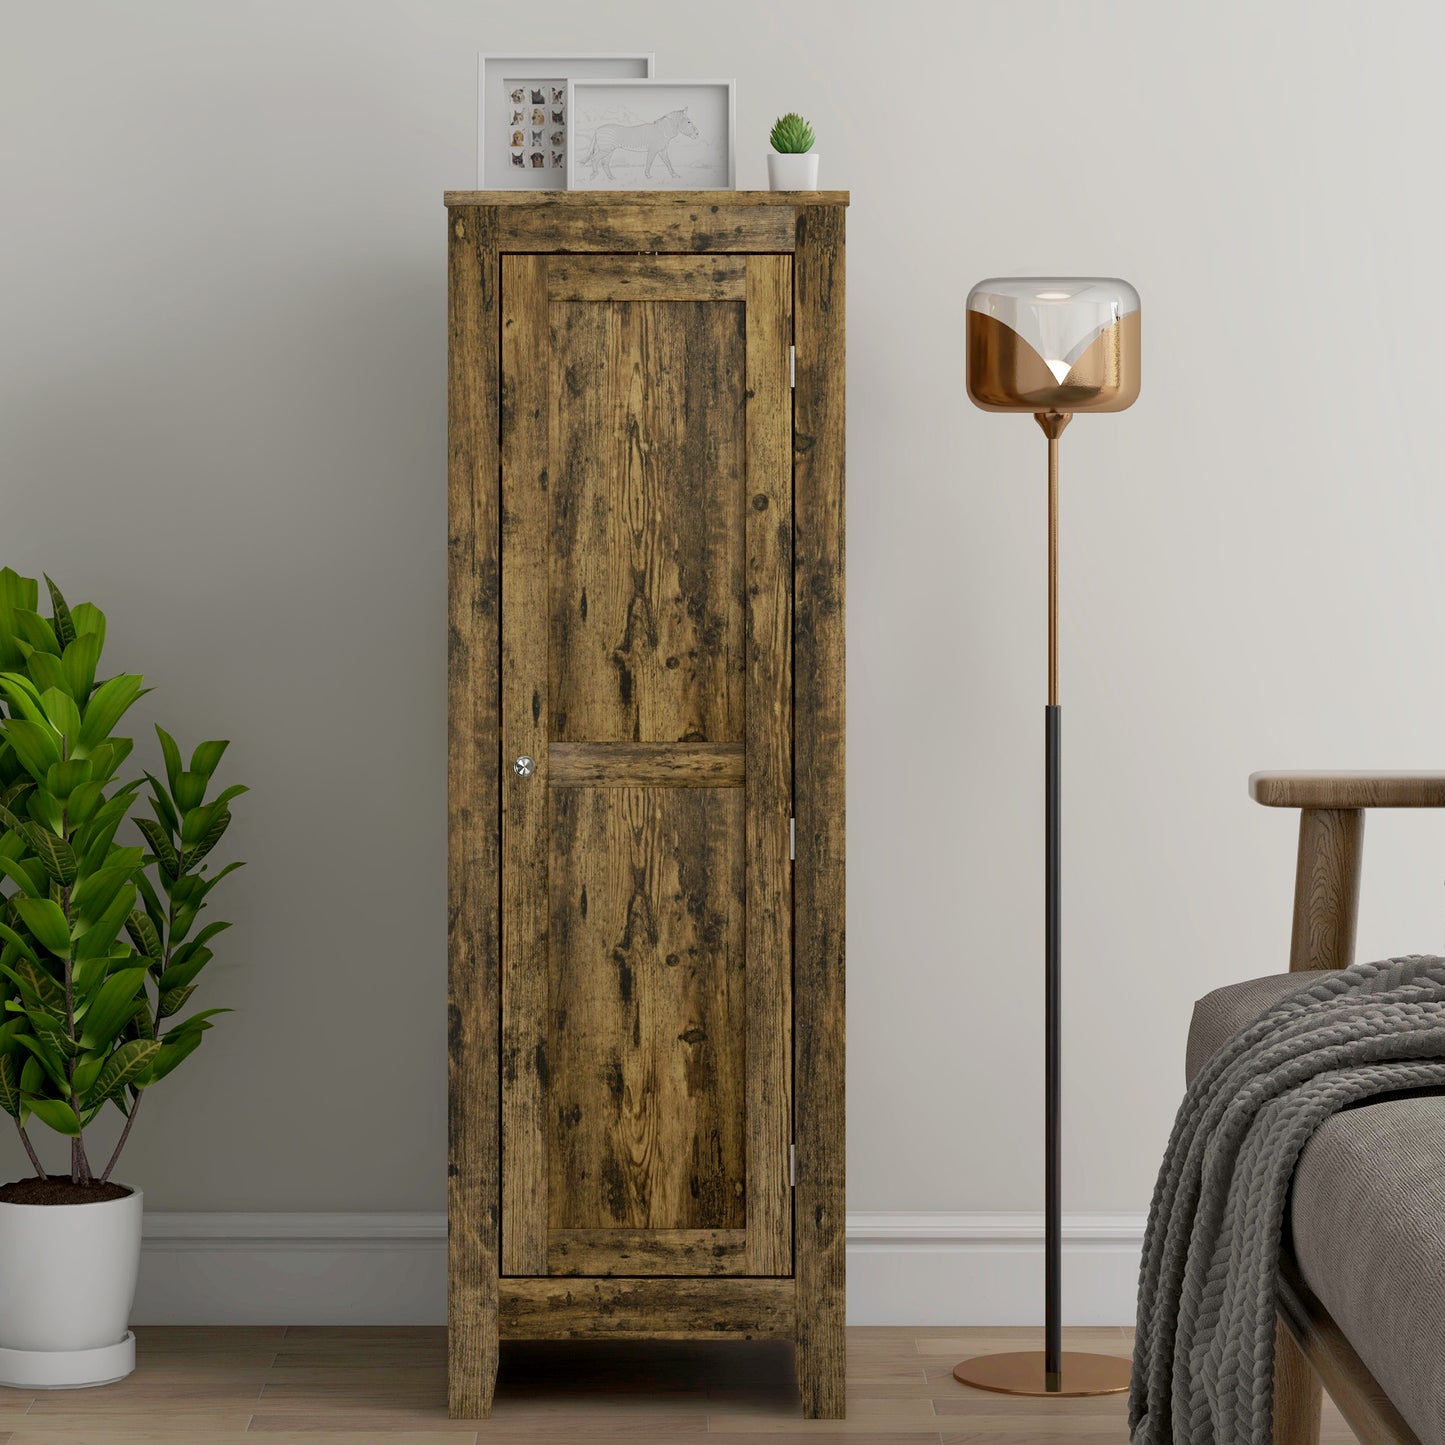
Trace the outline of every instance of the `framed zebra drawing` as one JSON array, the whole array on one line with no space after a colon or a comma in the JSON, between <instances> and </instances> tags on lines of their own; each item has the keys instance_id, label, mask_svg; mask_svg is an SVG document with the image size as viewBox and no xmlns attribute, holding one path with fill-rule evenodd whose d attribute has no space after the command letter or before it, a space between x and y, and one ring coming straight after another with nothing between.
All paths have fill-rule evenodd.
<instances>
[{"instance_id":1,"label":"framed zebra drawing","mask_svg":"<svg viewBox=\"0 0 1445 1445\"><path fill-rule=\"evenodd\" d=\"M735 81L727 80L704 81L571 79L567 88L566 184L569 190L707 190L735 188Z\"/></svg>"},{"instance_id":2,"label":"framed zebra drawing","mask_svg":"<svg viewBox=\"0 0 1445 1445\"><path fill-rule=\"evenodd\" d=\"M653 74L654 57L651 53L573 55L478 55L477 185L480 189L501 190L562 189L565 183L565 139L569 126L567 84L573 78L645 79Z\"/></svg>"}]
</instances>

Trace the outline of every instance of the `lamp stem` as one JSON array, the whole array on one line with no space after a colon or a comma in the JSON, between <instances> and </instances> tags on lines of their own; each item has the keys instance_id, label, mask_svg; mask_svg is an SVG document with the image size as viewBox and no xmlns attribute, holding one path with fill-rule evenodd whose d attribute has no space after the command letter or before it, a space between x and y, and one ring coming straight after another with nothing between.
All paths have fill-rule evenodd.
<instances>
[{"instance_id":1,"label":"lamp stem","mask_svg":"<svg viewBox=\"0 0 1445 1445\"><path fill-rule=\"evenodd\" d=\"M1072 413L1044 412L1035 415L1048 440L1048 706L1057 706L1059 702L1058 671L1058 445L1062 431L1072 419Z\"/></svg>"},{"instance_id":2,"label":"lamp stem","mask_svg":"<svg viewBox=\"0 0 1445 1445\"><path fill-rule=\"evenodd\" d=\"M1058 577L1058 435L1050 435L1048 439L1048 696L1049 706L1058 706L1058 650L1057 645Z\"/></svg>"},{"instance_id":3,"label":"lamp stem","mask_svg":"<svg viewBox=\"0 0 1445 1445\"><path fill-rule=\"evenodd\" d=\"M1062 1131L1061 1040L1061 713L1058 684L1058 442L1072 414L1043 412L1036 417L1048 439L1048 703L1046 707L1045 988L1045 1329L1044 1374L1046 1392L1062 1388L1062 1215L1061 1138Z\"/></svg>"}]
</instances>

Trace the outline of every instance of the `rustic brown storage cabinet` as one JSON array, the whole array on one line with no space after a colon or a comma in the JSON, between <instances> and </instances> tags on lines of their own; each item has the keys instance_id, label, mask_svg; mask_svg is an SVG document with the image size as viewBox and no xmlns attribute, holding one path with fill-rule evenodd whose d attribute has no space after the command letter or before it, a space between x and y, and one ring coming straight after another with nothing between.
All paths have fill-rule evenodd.
<instances>
[{"instance_id":1,"label":"rustic brown storage cabinet","mask_svg":"<svg viewBox=\"0 0 1445 1445\"><path fill-rule=\"evenodd\" d=\"M502 1338L779 1338L795 1340L805 1412L829 1418L844 1414L844 193L458 193L449 193L449 1406L455 1417L487 1414Z\"/></svg>"}]
</instances>

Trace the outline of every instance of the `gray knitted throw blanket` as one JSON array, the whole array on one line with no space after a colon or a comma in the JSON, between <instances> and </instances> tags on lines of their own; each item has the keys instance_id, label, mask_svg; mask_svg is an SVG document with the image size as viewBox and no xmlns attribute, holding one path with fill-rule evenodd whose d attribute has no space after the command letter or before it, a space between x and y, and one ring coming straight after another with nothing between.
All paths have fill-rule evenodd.
<instances>
[{"instance_id":1,"label":"gray knitted throw blanket","mask_svg":"<svg viewBox=\"0 0 1445 1445\"><path fill-rule=\"evenodd\" d=\"M1367 1097L1399 1090L1445 1086L1445 958L1412 956L1327 973L1276 1003L1232 1037L1196 1075L1181 1105L1156 1185L1143 1247L1129 1420L1132 1445L1270 1445L1277 1268L1286 1202L1295 1163L1313 1132L1328 1116Z\"/></svg>"}]
</instances>

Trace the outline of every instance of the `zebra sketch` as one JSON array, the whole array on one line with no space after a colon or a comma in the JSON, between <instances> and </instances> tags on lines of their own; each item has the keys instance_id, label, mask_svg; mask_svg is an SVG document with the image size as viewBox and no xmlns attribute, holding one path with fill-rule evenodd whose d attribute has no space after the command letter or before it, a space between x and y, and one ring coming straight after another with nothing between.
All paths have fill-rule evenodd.
<instances>
[{"instance_id":1,"label":"zebra sketch","mask_svg":"<svg viewBox=\"0 0 1445 1445\"><path fill-rule=\"evenodd\" d=\"M693 139L700 134L684 108L667 113L651 123L631 124L608 123L598 126L594 134L591 149L581 162L591 166L591 179L596 179L601 170L610 181L615 179L609 163L614 152L619 150L646 152L644 175L650 179L653 160L661 159L674 179L678 176L668 154L669 143L679 135Z\"/></svg>"}]
</instances>

